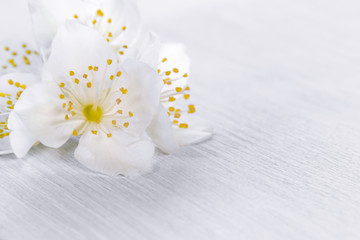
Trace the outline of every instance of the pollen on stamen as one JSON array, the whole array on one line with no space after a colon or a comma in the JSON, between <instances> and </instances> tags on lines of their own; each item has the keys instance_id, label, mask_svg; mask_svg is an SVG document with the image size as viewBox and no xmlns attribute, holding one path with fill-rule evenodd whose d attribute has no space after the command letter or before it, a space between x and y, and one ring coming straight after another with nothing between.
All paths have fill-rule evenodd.
<instances>
[{"instance_id":1,"label":"pollen on stamen","mask_svg":"<svg viewBox=\"0 0 360 240\"><path fill-rule=\"evenodd\" d=\"M95 135L97 135L97 131L95 130L91 130L91 132Z\"/></svg>"},{"instance_id":2,"label":"pollen on stamen","mask_svg":"<svg viewBox=\"0 0 360 240\"><path fill-rule=\"evenodd\" d=\"M78 19L78 15L76 13L73 17L76 19Z\"/></svg>"},{"instance_id":3,"label":"pollen on stamen","mask_svg":"<svg viewBox=\"0 0 360 240\"><path fill-rule=\"evenodd\" d=\"M133 113L131 112L129 112L129 117L133 117Z\"/></svg>"},{"instance_id":4,"label":"pollen on stamen","mask_svg":"<svg viewBox=\"0 0 360 240\"><path fill-rule=\"evenodd\" d=\"M174 73L178 73L179 71L179 69L175 68L173 70Z\"/></svg>"},{"instance_id":5,"label":"pollen on stamen","mask_svg":"<svg viewBox=\"0 0 360 240\"><path fill-rule=\"evenodd\" d=\"M24 44L23 43L22 48L26 48L27 46L28 45Z\"/></svg>"},{"instance_id":6,"label":"pollen on stamen","mask_svg":"<svg viewBox=\"0 0 360 240\"><path fill-rule=\"evenodd\" d=\"M14 84L13 80L9 79L8 82L9 85L13 85Z\"/></svg>"},{"instance_id":7,"label":"pollen on stamen","mask_svg":"<svg viewBox=\"0 0 360 240\"><path fill-rule=\"evenodd\" d=\"M79 84L79 79L75 78L74 81L76 84Z\"/></svg>"},{"instance_id":8,"label":"pollen on stamen","mask_svg":"<svg viewBox=\"0 0 360 240\"><path fill-rule=\"evenodd\" d=\"M93 25L95 25L97 21L94 19L92 22Z\"/></svg>"},{"instance_id":9,"label":"pollen on stamen","mask_svg":"<svg viewBox=\"0 0 360 240\"><path fill-rule=\"evenodd\" d=\"M113 37L112 33L110 31L108 34L108 37L111 37L109 38Z\"/></svg>"},{"instance_id":10,"label":"pollen on stamen","mask_svg":"<svg viewBox=\"0 0 360 240\"><path fill-rule=\"evenodd\" d=\"M112 124L115 125L117 124L117 121L116 120L112 120Z\"/></svg>"},{"instance_id":11,"label":"pollen on stamen","mask_svg":"<svg viewBox=\"0 0 360 240\"><path fill-rule=\"evenodd\" d=\"M170 102L174 102L176 99L173 97L169 97L168 101Z\"/></svg>"},{"instance_id":12,"label":"pollen on stamen","mask_svg":"<svg viewBox=\"0 0 360 240\"><path fill-rule=\"evenodd\" d=\"M11 49L9 47L5 47L4 49L5 51L9 51Z\"/></svg>"},{"instance_id":13,"label":"pollen on stamen","mask_svg":"<svg viewBox=\"0 0 360 240\"><path fill-rule=\"evenodd\" d=\"M112 136L111 132L110 134L109 132L107 135L108 138L111 138Z\"/></svg>"},{"instance_id":14,"label":"pollen on stamen","mask_svg":"<svg viewBox=\"0 0 360 240\"><path fill-rule=\"evenodd\" d=\"M184 96L184 100L185 98L186 100L190 98L190 95L189 94L185 94Z\"/></svg>"},{"instance_id":15,"label":"pollen on stamen","mask_svg":"<svg viewBox=\"0 0 360 240\"><path fill-rule=\"evenodd\" d=\"M169 107L169 111L171 112L175 111L175 108L173 107Z\"/></svg>"},{"instance_id":16,"label":"pollen on stamen","mask_svg":"<svg viewBox=\"0 0 360 240\"><path fill-rule=\"evenodd\" d=\"M122 87L121 89L120 87L120 91L123 93L121 94L125 94L123 95L127 94L128 90Z\"/></svg>"},{"instance_id":17,"label":"pollen on stamen","mask_svg":"<svg viewBox=\"0 0 360 240\"><path fill-rule=\"evenodd\" d=\"M127 49L129 47L126 45L124 45L123 48Z\"/></svg>"},{"instance_id":18,"label":"pollen on stamen","mask_svg":"<svg viewBox=\"0 0 360 240\"><path fill-rule=\"evenodd\" d=\"M98 71L98 66L94 66L94 71Z\"/></svg>"},{"instance_id":19,"label":"pollen on stamen","mask_svg":"<svg viewBox=\"0 0 360 240\"><path fill-rule=\"evenodd\" d=\"M171 71L166 71L165 74L167 76L169 76L171 73Z\"/></svg>"},{"instance_id":20,"label":"pollen on stamen","mask_svg":"<svg viewBox=\"0 0 360 240\"><path fill-rule=\"evenodd\" d=\"M67 115L65 115L65 120L69 120L69 116Z\"/></svg>"},{"instance_id":21,"label":"pollen on stamen","mask_svg":"<svg viewBox=\"0 0 360 240\"><path fill-rule=\"evenodd\" d=\"M18 54L16 52L12 52L12 55L15 56Z\"/></svg>"},{"instance_id":22,"label":"pollen on stamen","mask_svg":"<svg viewBox=\"0 0 360 240\"><path fill-rule=\"evenodd\" d=\"M188 113L190 114L195 113L196 110L194 105L188 105L189 110Z\"/></svg>"},{"instance_id":23,"label":"pollen on stamen","mask_svg":"<svg viewBox=\"0 0 360 240\"><path fill-rule=\"evenodd\" d=\"M59 97L60 99L64 99L65 97L65 95L64 94L60 94Z\"/></svg>"},{"instance_id":24,"label":"pollen on stamen","mask_svg":"<svg viewBox=\"0 0 360 240\"><path fill-rule=\"evenodd\" d=\"M116 103L119 105L121 103L121 99L119 97L117 100L116 98Z\"/></svg>"},{"instance_id":25,"label":"pollen on stamen","mask_svg":"<svg viewBox=\"0 0 360 240\"><path fill-rule=\"evenodd\" d=\"M65 83L61 82L59 85L59 87L64 88L65 87Z\"/></svg>"},{"instance_id":26,"label":"pollen on stamen","mask_svg":"<svg viewBox=\"0 0 360 240\"><path fill-rule=\"evenodd\" d=\"M180 93L182 90L182 88L180 87L176 87L176 92Z\"/></svg>"},{"instance_id":27,"label":"pollen on stamen","mask_svg":"<svg viewBox=\"0 0 360 240\"><path fill-rule=\"evenodd\" d=\"M30 55L31 54L31 50L26 50L26 54Z\"/></svg>"},{"instance_id":28,"label":"pollen on stamen","mask_svg":"<svg viewBox=\"0 0 360 240\"><path fill-rule=\"evenodd\" d=\"M122 29L124 32L126 30L126 26L123 26Z\"/></svg>"},{"instance_id":29,"label":"pollen on stamen","mask_svg":"<svg viewBox=\"0 0 360 240\"><path fill-rule=\"evenodd\" d=\"M124 55L124 51L119 51L120 56L121 55Z\"/></svg>"},{"instance_id":30,"label":"pollen on stamen","mask_svg":"<svg viewBox=\"0 0 360 240\"><path fill-rule=\"evenodd\" d=\"M181 114L179 113L175 113L174 118L180 118L181 116Z\"/></svg>"},{"instance_id":31,"label":"pollen on stamen","mask_svg":"<svg viewBox=\"0 0 360 240\"><path fill-rule=\"evenodd\" d=\"M122 125L126 128L128 128L129 124L130 123L126 122Z\"/></svg>"},{"instance_id":32,"label":"pollen on stamen","mask_svg":"<svg viewBox=\"0 0 360 240\"><path fill-rule=\"evenodd\" d=\"M78 133L75 129L72 134L72 135L76 137L77 135L78 137Z\"/></svg>"},{"instance_id":33,"label":"pollen on stamen","mask_svg":"<svg viewBox=\"0 0 360 240\"><path fill-rule=\"evenodd\" d=\"M112 21L112 19L110 17L108 20L108 23L111 23Z\"/></svg>"},{"instance_id":34,"label":"pollen on stamen","mask_svg":"<svg viewBox=\"0 0 360 240\"><path fill-rule=\"evenodd\" d=\"M105 14L101 11L101 9L100 9L98 10L97 11L97 15L101 17Z\"/></svg>"},{"instance_id":35,"label":"pollen on stamen","mask_svg":"<svg viewBox=\"0 0 360 240\"><path fill-rule=\"evenodd\" d=\"M23 56L23 60L26 65L30 65L30 63L29 59L25 56Z\"/></svg>"},{"instance_id":36,"label":"pollen on stamen","mask_svg":"<svg viewBox=\"0 0 360 240\"><path fill-rule=\"evenodd\" d=\"M91 88L92 86L91 82L89 82L86 84L87 88Z\"/></svg>"},{"instance_id":37,"label":"pollen on stamen","mask_svg":"<svg viewBox=\"0 0 360 240\"><path fill-rule=\"evenodd\" d=\"M84 78L86 79L88 76L87 74L84 74L83 77Z\"/></svg>"},{"instance_id":38,"label":"pollen on stamen","mask_svg":"<svg viewBox=\"0 0 360 240\"><path fill-rule=\"evenodd\" d=\"M88 66L88 70L90 71L93 70L93 66Z\"/></svg>"},{"instance_id":39,"label":"pollen on stamen","mask_svg":"<svg viewBox=\"0 0 360 240\"><path fill-rule=\"evenodd\" d=\"M110 78L110 80L113 80L114 79L114 75L111 75Z\"/></svg>"},{"instance_id":40,"label":"pollen on stamen","mask_svg":"<svg viewBox=\"0 0 360 240\"><path fill-rule=\"evenodd\" d=\"M118 110L117 113L119 114L123 114L123 111L122 110Z\"/></svg>"},{"instance_id":41,"label":"pollen on stamen","mask_svg":"<svg viewBox=\"0 0 360 240\"><path fill-rule=\"evenodd\" d=\"M119 70L116 75L118 77L120 77L122 74L121 70L120 72Z\"/></svg>"},{"instance_id":42,"label":"pollen on stamen","mask_svg":"<svg viewBox=\"0 0 360 240\"><path fill-rule=\"evenodd\" d=\"M110 59L108 59L107 62L108 65L111 65L112 64L112 60Z\"/></svg>"},{"instance_id":43,"label":"pollen on stamen","mask_svg":"<svg viewBox=\"0 0 360 240\"><path fill-rule=\"evenodd\" d=\"M164 58L162 61L163 63L167 61L167 58Z\"/></svg>"},{"instance_id":44,"label":"pollen on stamen","mask_svg":"<svg viewBox=\"0 0 360 240\"><path fill-rule=\"evenodd\" d=\"M188 74L186 73L182 76L185 78L189 77L188 76Z\"/></svg>"},{"instance_id":45,"label":"pollen on stamen","mask_svg":"<svg viewBox=\"0 0 360 240\"><path fill-rule=\"evenodd\" d=\"M188 128L188 124L184 123L180 123L182 124L179 124L179 128L183 128L184 129Z\"/></svg>"},{"instance_id":46,"label":"pollen on stamen","mask_svg":"<svg viewBox=\"0 0 360 240\"><path fill-rule=\"evenodd\" d=\"M69 75L72 76L76 75L75 74L74 71L69 71Z\"/></svg>"}]
</instances>

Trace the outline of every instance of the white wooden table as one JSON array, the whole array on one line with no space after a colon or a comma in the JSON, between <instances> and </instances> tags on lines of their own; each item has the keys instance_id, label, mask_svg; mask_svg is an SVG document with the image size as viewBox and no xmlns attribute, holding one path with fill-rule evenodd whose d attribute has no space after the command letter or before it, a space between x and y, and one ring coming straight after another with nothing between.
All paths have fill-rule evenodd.
<instances>
[{"instance_id":1,"label":"white wooden table","mask_svg":"<svg viewBox=\"0 0 360 240\"><path fill-rule=\"evenodd\" d=\"M194 239L198 240L221 239L227 240L238 239L328 239L360 239L360 3L356 0L333 1L329 0L155 0L139 0L145 22L166 41L181 41L186 43L193 61L192 70L193 97L197 102L199 113L216 127L216 133L212 140L202 144L188 147L172 156L157 154L158 163L154 172L132 180L106 177L89 171L73 159L74 141L57 150L35 147L25 159L19 160L11 155L0 158L0 239L154 239ZM20 8L4 9L0 7L1 29L21 29L22 25L8 20L21 17L9 13ZM15 31L14 35L28 34L30 30ZM24 0L15 0L13 6Z\"/></svg>"}]
</instances>

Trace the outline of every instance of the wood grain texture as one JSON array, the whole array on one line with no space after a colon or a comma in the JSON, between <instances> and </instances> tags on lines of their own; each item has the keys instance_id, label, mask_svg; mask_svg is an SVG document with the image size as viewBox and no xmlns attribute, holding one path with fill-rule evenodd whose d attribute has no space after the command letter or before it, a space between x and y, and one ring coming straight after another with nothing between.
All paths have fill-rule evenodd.
<instances>
[{"instance_id":1,"label":"wood grain texture","mask_svg":"<svg viewBox=\"0 0 360 240\"><path fill-rule=\"evenodd\" d=\"M76 143L71 141L59 150L47 149L41 146L34 148L25 159L19 160L10 155L0 159L0 239L194 239L198 240L221 239L293 239L360 239L360 46L360 18L358 1L298 0L210 0L141 1L139 3L146 23L166 41L184 41L193 60L192 69L193 98L198 103L199 115L210 121L216 128L216 133L212 140L202 144L186 147L172 156L156 154L158 162L154 172L131 180L106 177L89 171L74 160L73 153Z\"/></svg>"}]
</instances>

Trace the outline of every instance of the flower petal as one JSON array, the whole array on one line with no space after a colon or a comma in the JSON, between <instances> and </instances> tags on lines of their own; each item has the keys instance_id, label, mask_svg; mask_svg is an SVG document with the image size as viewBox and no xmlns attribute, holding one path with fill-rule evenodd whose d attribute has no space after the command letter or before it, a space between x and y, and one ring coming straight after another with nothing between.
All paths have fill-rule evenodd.
<instances>
[{"instance_id":1,"label":"flower petal","mask_svg":"<svg viewBox=\"0 0 360 240\"><path fill-rule=\"evenodd\" d=\"M57 85L51 82L44 82L35 84L23 93L15 106L14 110L11 114L17 114L26 127L40 142L49 147L57 148L61 146L71 137L73 130L82 124L84 120L65 120L66 111L62 108L62 104L59 98L58 99L59 94ZM11 116L10 118L9 125L11 130L15 130L19 127L15 123L11 122Z\"/></svg>"},{"instance_id":2,"label":"flower petal","mask_svg":"<svg viewBox=\"0 0 360 240\"><path fill-rule=\"evenodd\" d=\"M140 33L141 28L140 19L140 15L136 5L135 1L127 0L98 0L99 6L104 15L105 21L102 21L98 27L100 29L104 29L108 28L114 37L110 43L114 48L118 48L124 45L131 46L136 40ZM109 19L111 19L111 25L106 21Z\"/></svg>"},{"instance_id":3,"label":"flower petal","mask_svg":"<svg viewBox=\"0 0 360 240\"><path fill-rule=\"evenodd\" d=\"M184 75L182 74L189 73L190 67L190 59L188 55L186 54L185 49L185 45L180 43L166 43L168 44L164 44L161 46L160 55L160 60L161 62L159 67L162 71L173 70L171 69L176 68L179 70L179 74ZM166 59L166 61L162 60Z\"/></svg>"},{"instance_id":4,"label":"flower petal","mask_svg":"<svg viewBox=\"0 0 360 240\"><path fill-rule=\"evenodd\" d=\"M158 74L151 68L147 65L143 63L130 60L126 60L122 66L125 74L119 83L125 88L128 89L128 93L122 97L122 101L121 106L124 110L124 112L132 112L134 116L131 119L131 123L129 127L126 131L136 136L142 135L150 123L159 103L160 96L160 92L162 84Z\"/></svg>"},{"instance_id":5,"label":"flower petal","mask_svg":"<svg viewBox=\"0 0 360 240\"><path fill-rule=\"evenodd\" d=\"M52 79L65 82L69 80L69 72L74 70L75 76L81 77L85 73L90 74L88 67L91 66L98 66L99 70L96 74L95 79L101 80L105 69L107 67L107 59L116 59L116 56L107 42L98 32L74 21L69 20L65 24L61 26L53 42L51 54L45 68L51 75Z\"/></svg>"},{"instance_id":6,"label":"flower petal","mask_svg":"<svg viewBox=\"0 0 360 240\"><path fill-rule=\"evenodd\" d=\"M162 151L169 154L175 152L179 147L179 145L175 139L175 133L171 122L163 106L159 105L156 114L155 114L151 123L147 130L148 135L149 135L158 148Z\"/></svg>"},{"instance_id":7,"label":"flower petal","mask_svg":"<svg viewBox=\"0 0 360 240\"><path fill-rule=\"evenodd\" d=\"M30 149L37 141L37 140L34 135L32 135L30 131L26 128L16 113L15 112L10 115L9 120L9 122L12 124L8 127L12 126L12 130L10 134L10 141L12 149L15 155L19 158L21 158L25 156Z\"/></svg>"},{"instance_id":8,"label":"flower petal","mask_svg":"<svg viewBox=\"0 0 360 240\"><path fill-rule=\"evenodd\" d=\"M153 163L152 157L154 153L154 147L150 141L138 138L131 137L120 131L115 131L110 139L105 134L101 133L97 135L90 133L86 133L80 138L79 145L75 152L75 158L87 167L91 169L105 174L114 175L134 176L142 172L150 171Z\"/></svg>"},{"instance_id":9,"label":"flower petal","mask_svg":"<svg viewBox=\"0 0 360 240\"><path fill-rule=\"evenodd\" d=\"M39 47L45 58L49 57L51 46L52 41L60 25L64 23L66 19L71 19L78 10L82 9L87 10L86 7L89 4L85 4L80 0L54 0L50 1L46 0L29 0L29 7L33 23L34 33L37 42Z\"/></svg>"}]
</instances>

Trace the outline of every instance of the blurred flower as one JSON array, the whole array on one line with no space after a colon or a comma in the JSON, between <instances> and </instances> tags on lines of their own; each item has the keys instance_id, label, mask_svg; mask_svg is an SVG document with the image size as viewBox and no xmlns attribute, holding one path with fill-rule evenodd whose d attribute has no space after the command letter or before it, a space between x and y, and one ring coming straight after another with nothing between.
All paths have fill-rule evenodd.
<instances>
[{"instance_id":1,"label":"blurred flower","mask_svg":"<svg viewBox=\"0 0 360 240\"><path fill-rule=\"evenodd\" d=\"M38 52L34 50L29 44L16 42L15 41L3 42L0 45L0 154L6 154L12 152L9 140L10 132L7 125L9 113L13 110L15 104L25 89L39 80L38 75L40 70L41 62ZM24 134L23 138L27 138L29 143L32 142L31 145L37 142L28 134ZM28 146L29 149L32 146Z\"/></svg>"},{"instance_id":2,"label":"blurred flower","mask_svg":"<svg viewBox=\"0 0 360 240\"><path fill-rule=\"evenodd\" d=\"M17 122L15 116L19 117L29 131L46 146L56 148L62 146L72 135L80 137L79 145L75 152L75 158L91 169L108 174L134 175L141 171L147 171L152 167L153 144L143 136L150 122L158 104L161 86L158 74L146 64L130 60L120 63L116 60L116 56L106 40L93 30L75 22L70 21L60 28L53 42L51 54L44 67L43 82L34 85L24 92L9 117L9 129L14 130L22 127ZM15 151L20 140L15 137L10 139Z\"/></svg>"},{"instance_id":3,"label":"blurred flower","mask_svg":"<svg viewBox=\"0 0 360 240\"><path fill-rule=\"evenodd\" d=\"M46 59L50 54L52 41L58 29L66 20L73 19L84 25L94 29L106 39L121 60L125 60L128 56L132 56L136 55L139 48L139 39L145 35L147 39L149 34L142 31L139 14L134 1L130 0L56 0L49 1L47 0L29 0L29 5L34 27L35 36L38 44L43 55Z\"/></svg>"}]
</instances>

